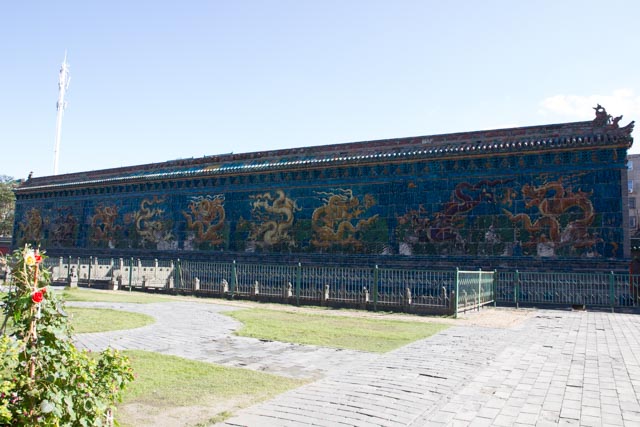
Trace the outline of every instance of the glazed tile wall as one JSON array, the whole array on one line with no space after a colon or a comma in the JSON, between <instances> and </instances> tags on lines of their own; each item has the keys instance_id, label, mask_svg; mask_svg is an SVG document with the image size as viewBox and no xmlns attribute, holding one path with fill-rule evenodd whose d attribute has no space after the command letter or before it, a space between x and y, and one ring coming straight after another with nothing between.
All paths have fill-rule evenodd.
<instances>
[{"instance_id":1,"label":"glazed tile wall","mask_svg":"<svg viewBox=\"0 0 640 427\"><path fill-rule=\"evenodd\" d=\"M294 254L314 253L412 256L431 255L469 255L477 257L624 258L624 232L621 183L626 183L625 149L597 149L589 150L451 158L447 159L346 165L257 173L89 187L19 196L16 207L15 245L30 242L51 248L117 249L133 251L204 252L281 253Z\"/></svg>"}]
</instances>

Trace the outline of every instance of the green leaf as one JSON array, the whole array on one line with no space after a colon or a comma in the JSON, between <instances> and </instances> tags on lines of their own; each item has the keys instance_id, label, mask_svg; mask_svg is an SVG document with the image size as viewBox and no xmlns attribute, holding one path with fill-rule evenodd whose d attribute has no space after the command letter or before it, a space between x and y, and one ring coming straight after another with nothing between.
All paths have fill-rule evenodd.
<instances>
[{"instance_id":1,"label":"green leaf","mask_svg":"<svg viewBox=\"0 0 640 427\"><path fill-rule=\"evenodd\" d=\"M4 305L2 310L7 318L14 320L11 326L12 337L0 336L0 374L10 373L10 377L0 377L0 425L80 425L93 426L102 424L107 408L113 405L121 396L121 392L133 378L128 374L129 362L127 358L107 351L97 367L99 362L74 346L69 321L55 293L48 293L40 308L41 317L35 322L31 312L33 305L31 297L35 268L24 265L24 253L31 249L27 246L14 252L10 259L11 270L15 272L10 285L16 290L3 297ZM50 277L44 266L38 281L39 287L49 286ZM37 332L37 342L25 339L35 325ZM35 380L29 373L31 360L35 360L36 372ZM5 405L4 396L20 396L10 405Z\"/></svg>"},{"instance_id":2,"label":"green leaf","mask_svg":"<svg viewBox=\"0 0 640 427\"><path fill-rule=\"evenodd\" d=\"M49 401L47 400L43 400L40 405L40 411L45 414L47 414L51 412L55 409L55 405Z\"/></svg>"}]
</instances>

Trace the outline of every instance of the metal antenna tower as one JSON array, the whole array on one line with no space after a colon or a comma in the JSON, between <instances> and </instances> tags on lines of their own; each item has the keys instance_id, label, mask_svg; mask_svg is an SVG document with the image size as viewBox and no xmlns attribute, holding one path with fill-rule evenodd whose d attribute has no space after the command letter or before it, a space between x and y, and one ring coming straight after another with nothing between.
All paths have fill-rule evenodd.
<instances>
[{"instance_id":1,"label":"metal antenna tower","mask_svg":"<svg viewBox=\"0 0 640 427\"><path fill-rule=\"evenodd\" d=\"M66 101L64 99L66 91L68 88L70 80L69 73L69 66L66 61L67 53L65 50L65 56L60 69L58 87L59 85L59 95L57 103L56 140L55 138L54 157L54 167L53 174L57 176L58 170L58 165L60 141L61 137L62 119L64 111L67 105Z\"/></svg>"}]
</instances>

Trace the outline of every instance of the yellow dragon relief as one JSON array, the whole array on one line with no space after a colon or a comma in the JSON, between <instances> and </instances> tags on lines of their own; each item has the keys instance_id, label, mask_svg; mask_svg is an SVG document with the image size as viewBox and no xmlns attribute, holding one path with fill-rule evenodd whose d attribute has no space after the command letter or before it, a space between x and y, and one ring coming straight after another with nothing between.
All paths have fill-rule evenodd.
<instances>
[{"instance_id":1,"label":"yellow dragon relief","mask_svg":"<svg viewBox=\"0 0 640 427\"><path fill-rule=\"evenodd\" d=\"M33 208L26 212L25 216L25 220L21 223L19 227L22 234L22 242L39 242L42 237L43 225L43 220L40 212L37 208Z\"/></svg>"},{"instance_id":2,"label":"yellow dragon relief","mask_svg":"<svg viewBox=\"0 0 640 427\"><path fill-rule=\"evenodd\" d=\"M165 199L154 195L153 199L143 199L140 205L140 209L134 213L133 218L137 233L141 237L140 241L143 245L146 243L156 244L160 242L164 242L174 239L171 231L165 230L166 226L163 220L164 210L156 206L164 203Z\"/></svg>"},{"instance_id":3,"label":"yellow dragon relief","mask_svg":"<svg viewBox=\"0 0 640 427\"><path fill-rule=\"evenodd\" d=\"M94 214L91 219L91 241L95 243L106 243L110 247L114 247L114 243L116 238L116 233L121 230L121 226L115 224L119 211L117 205L106 205L100 204L94 208Z\"/></svg>"},{"instance_id":4,"label":"yellow dragon relief","mask_svg":"<svg viewBox=\"0 0 640 427\"><path fill-rule=\"evenodd\" d=\"M378 218L377 214L365 219L359 219L367 210L375 204L374 198L368 194L364 196L364 202L361 206L359 198L354 196L351 189L338 189L336 193L318 192L323 198L324 205L316 209L312 215L312 226L314 233L311 244L317 247L325 249L335 245L346 246L350 245L356 249L362 248L363 244L357 233L362 231L376 222Z\"/></svg>"},{"instance_id":5,"label":"yellow dragon relief","mask_svg":"<svg viewBox=\"0 0 640 427\"><path fill-rule=\"evenodd\" d=\"M515 215L504 208L503 211L513 223L521 222L523 226L533 237L531 241L523 245L534 246L540 243L550 244L555 247L570 246L574 248L589 248L602 240L589 234L588 228L593 223L595 216L595 211L590 198L593 192L586 192L579 190L575 192L564 186L561 179L535 187L526 183L522 188L522 194L525 200L525 207L529 209L535 206L541 216L533 222L528 214L521 213ZM562 214L574 215L581 212L581 218L568 222L566 226L562 228L560 218Z\"/></svg>"},{"instance_id":6,"label":"yellow dragon relief","mask_svg":"<svg viewBox=\"0 0 640 427\"><path fill-rule=\"evenodd\" d=\"M195 232L195 241L200 243L207 242L213 245L220 245L223 241L223 237L220 232L224 225L225 217L225 210L223 204L225 199L224 195L214 195L216 196L196 197L192 198L189 207L189 212L181 211L187 222L187 228Z\"/></svg>"},{"instance_id":7,"label":"yellow dragon relief","mask_svg":"<svg viewBox=\"0 0 640 427\"><path fill-rule=\"evenodd\" d=\"M263 248L278 245L285 245L291 247L295 246L295 240L289 233L294 221L295 212L302 210L297 205L295 201L287 197L283 190L277 190L275 198L270 192L249 196L254 200L252 203L252 216L257 220L252 224L252 229L249 236L249 240L255 242L256 246Z\"/></svg>"}]
</instances>

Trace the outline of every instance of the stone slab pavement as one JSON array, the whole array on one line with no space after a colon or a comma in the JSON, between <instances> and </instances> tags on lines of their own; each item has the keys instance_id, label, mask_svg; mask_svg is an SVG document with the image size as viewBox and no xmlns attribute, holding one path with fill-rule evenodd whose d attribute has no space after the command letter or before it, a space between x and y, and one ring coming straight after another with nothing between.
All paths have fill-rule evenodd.
<instances>
[{"instance_id":1,"label":"stone slab pavement","mask_svg":"<svg viewBox=\"0 0 640 427\"><path fill-rule=\"evenodd\" d=\"M234 336L233 332L241 327L240 322L219 313L239 309L235 307L208 303L186 302L167 302L147 304L88 302L67 302L68 306L103 308L128 311L150 315L156 319L156 323L140 328L126 330L81 334L75 336L76 347L100 352L108 347L120 350L145 350L228 366L245 368L295 378L320 378L339 367L347 370L358 364L374 360L377 356L370 353L270 341Z\"/></svg>"},{"instance_id":2,"label":"stone slab pavement","mask_svg":"<svg viewBox=\"0 0 640 427\"><path fill-rule=\"evenodd\" d=\"M586 426L640 426L640 317L636 315L593 312L537 311L532 318L511 329L482 328L465 326L453 327L433 337L416 342L378 358L344 374L330 374L321 380L283 394L270 401L245 409L223 424L229 426L478 426L486 425L509 426L581 425Z\"/></svg>"},{"instance_id":3,"label":"stone slab pavement","mask_svg":"<svg viewBox=\"0 0 640 427\"><path fill-rule=\"evenodd\" d=\"M109 345L118 348L137 348L291 376L320 378L311 383L240 411L220 426L540 426L563 425L601 426L640 426L640 315L585 311L538 310L527 320L509 328L454 326L436 335L382 355L243 339L229 335L239 325L219 312L233 308L209 304L179 302L141 305L97 303L93 305L148 313L158 319L157 324L129 331L78 335L78 345L99 350Z\"/></svg>"}]
</instances>

